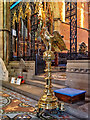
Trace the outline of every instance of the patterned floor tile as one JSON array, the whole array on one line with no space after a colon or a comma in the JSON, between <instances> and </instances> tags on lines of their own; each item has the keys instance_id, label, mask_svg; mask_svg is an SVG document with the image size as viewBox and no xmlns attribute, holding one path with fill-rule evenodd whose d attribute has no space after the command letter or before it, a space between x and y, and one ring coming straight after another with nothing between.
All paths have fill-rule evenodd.
<instances>
[{"instance_id":1,"label":"patterned floor tile","mask_svg":"<svg viewBox=\"0 0 90 120\"><path fill-rule=\"evenodd\" d=\"M0 90L0 105L1 111L0 109L0 114L3 114L0 116L0 120L11 120L12 117L13 119L14 120L40 120L40 119L36 117L35 106L37 102L37 101L34 100L24 96L20 94L15 92L3 87L2 90L1 92ZM53 115L53 119L46 119L49 120L59 120L63 119L66 120L70 120L70 117L72 116L65 114L60 114L56 115Z\"/></svg>"}]
</instances>

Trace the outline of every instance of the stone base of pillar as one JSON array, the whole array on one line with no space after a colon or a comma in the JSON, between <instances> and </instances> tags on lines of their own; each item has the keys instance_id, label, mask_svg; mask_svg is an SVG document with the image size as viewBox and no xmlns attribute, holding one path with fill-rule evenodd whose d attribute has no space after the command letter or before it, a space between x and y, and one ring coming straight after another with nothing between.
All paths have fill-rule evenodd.
<instances>
[{"instance_id":1,"label":"stone base of pillar","mask_svg":"<svg viewBox=\"0 0 90 120\"><path fill-rule=\"evenodd\" d=\"M86 95L89 96L90 96L89 88L90 82L89 84L90 69L90 60L68 60L67 62L66 77L67 79L65 83L66 85L72 88L83 90L87 91L86 92Z\"/></svg>"}]
</instances>

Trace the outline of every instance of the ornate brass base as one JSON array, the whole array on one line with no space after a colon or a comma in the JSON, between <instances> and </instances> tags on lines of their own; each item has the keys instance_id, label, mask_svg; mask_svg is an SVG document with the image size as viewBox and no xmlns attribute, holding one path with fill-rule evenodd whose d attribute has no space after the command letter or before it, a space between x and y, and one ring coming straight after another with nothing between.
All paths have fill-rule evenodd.
<instances>
[{"instance_id":1,"label":"ornate brass base","mask_svg":"<svg viewBox=\"0 0 90 120\"><path fill-rule=\"evenodd\" d=\"M57 99L54 94L53 90L50 88L52 88L51 79L51 60L55 59L54 58L54 53L51 51L48 51L44 52L44 53L43 57L46 62L46 70L45 68L46 75L46 79L45 77L46 81L46 84L43 96L41 97L38 103L38 109L42 109L47 110L58 108L58 104Z\"/></svg>"},{"instance_id":2,"label":"ornate brass base","mask_svg":"<svg viewBox=\"0 0 90 120\"><path fill-rule=\"evenodd\" d=\"M55 97L52 89L49 89L49 95L48 93L48 89L45 89L43 96L41 97L38 103L38 108L47 109L54 109L58 107L58 105L57 98Z\"/></svg>"}]
</instances>

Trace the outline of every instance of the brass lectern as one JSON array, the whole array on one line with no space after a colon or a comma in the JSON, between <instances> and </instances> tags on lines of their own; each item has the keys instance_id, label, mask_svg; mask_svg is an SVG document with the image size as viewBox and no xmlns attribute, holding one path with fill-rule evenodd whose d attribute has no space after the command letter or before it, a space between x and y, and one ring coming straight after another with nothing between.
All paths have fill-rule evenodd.
<instances>
[{"instance_id":1,"label":"brass lectern","mask_svg":"<svg viewBox=\"0 0 90 120\"><path fill-rule=\"evenodd\" d=\"M44 42L44 43L46 46L46 50L43 55L43 58L46 62L46 69L45 67L46 79L45 77L46 83L44 93L43 95L38 102L37 108L37 112L40 113L45 110L47 110L58 109L59 107L57 99L54 94L53 89L52 91L52 87L51 78L52 80L51 71L51 61L54 60L55 56L54 57L54 52L52 51L60 52L62 50L66 50L66 47L64 41L63 41L61 36L58 31L54 31L53 34L54 35L50 35L46 28L44 28L46 27L42 28L41 33L40 32L41 37Z\"/></svg>"}]
</instances>

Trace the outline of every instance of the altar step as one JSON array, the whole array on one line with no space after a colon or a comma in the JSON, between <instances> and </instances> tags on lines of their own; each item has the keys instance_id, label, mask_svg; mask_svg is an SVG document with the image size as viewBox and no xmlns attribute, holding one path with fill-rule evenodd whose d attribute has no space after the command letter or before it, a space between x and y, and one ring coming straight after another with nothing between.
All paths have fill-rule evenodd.
<instances>
[{"instance_id":1,"label":"altar step","mask_svg":"<svg viewBox=\"0 0 90 120\"><path fill-rule=\"evenodd\" d=\"M45 88L46 81L45 78L44 74L40 75L36 75L32 77L34 78L25 80L25 83L29 85L33 85L41 88ZM66 79L52 79L52 85L54 90L62 88L65 88L66 87L65 83Z\"/></svg>"},{"instance_id":2,"label":"altar step","mask_svg":"<svg viewBox=\"0 0 90 120\"><path fill-rule=\"evenodd\" d=\"M39 80L41 79L36 80L32 79L34 80L26 80L25 82L26 84L36 86L41 88L45 88L45 84L46 84L45 80ZM62 88L65 88L65 85L61 85L59 82L59 84L57 83L53 83L52 81L52 85L54 90Z\"/></svg>"},{"instance_id":3,"label":"altar step","mask_svg":"<svg viewBox=\"0 0 90 120\"><path fill-rule=\"evenodd\" d=\"M65 83L66 79L57 79L59 78L55 79L53 77L52 82L54 84L65 86ZM45 77L40 75L35 75L35 77L34 75L32 79L34 83L35 80L36 81L41 82L45 82ZM28 81L28 80L27 79L27 81Z\"/></svg>"},{"instance_id":4,"label":"altar step","mask_svg":"<svg viewBox=\"0 0 90 120\"><path fill-rule=\"evenodd\" d=\"M22 94L36 100L39 100L41 96L43 93L44 87L45 89L45 84L46 84L45 80L42 76L38 75L36 76L35 76L31 79L25 80L25 84L21 84L20 86L13 84L12 84L9 82L4 81L3 80L2 85L7 88ZM52 89L54 90L62 88L65 88L66 87L64 83L65 83L65 80L60 80L62 81L58 80L54 80L53 78L52 83L52 87L53 85Z\"/></svg>"},{"instance_id":5,"label":"altar step","mask_svg":"<svg viewBox=\"0 0 90 120\"><path fill-rule=\"evenodd\" d=\"M12 90L19 93L31 98L38 101L42 95L44 90L44 84L46 83L41 84L41 82L39 85L37 81L36 84L33 85L32 81L30 85L30 81L29 80L29 84L22 84L19 86L20 85L11 84L10 82L2 81L2 86ZM56 84L56 86L53 84L54 87L51 89L55 90L59 88L60 90L60 88L64 88L66 86L57 86Z\"/></svg>"}]
</instances>

